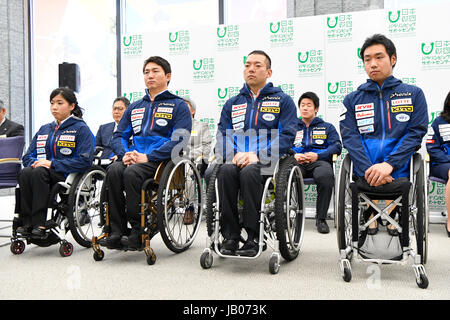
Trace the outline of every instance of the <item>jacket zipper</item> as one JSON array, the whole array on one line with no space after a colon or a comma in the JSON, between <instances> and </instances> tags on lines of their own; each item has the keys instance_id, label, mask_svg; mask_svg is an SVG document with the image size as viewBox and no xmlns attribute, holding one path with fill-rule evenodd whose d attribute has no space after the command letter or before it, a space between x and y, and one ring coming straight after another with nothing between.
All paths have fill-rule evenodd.
<instances>
[{"instance_id":1,"label":"jacket zipper","mask_svg":"<svg viewBox=\"0 0 450 320\"><path fill-rule=\"evenodd\" d=\"M257 126L258 118L259 111L260 105L260 104L259 102L258 104L255 120L255 128Z\"/></svg>"},{"instance_id":2,"label":"jacket zipper","mask_svg":"<svg viewBox=\"0 0 450 320\"><path fill-rule=\"evenodd\" d=\"M391 123L390 114L389 107L389 103L390 102L386 101L387 114L388 118L388 125L390 131L391 129Z\"/></svg>"},{"instance_id":3,"label":"jacket zipper","mask_svg":"<svg viewBox=\"0 0 450 320\"><path fill-rule=\"evenodd\" d=\"M378 90L379 94L379 99L381 115L382 129L382 137L380 145L380 154L382 154L383 146L385 138L385 126L384 111L383 100L381 88Z\"/></svg>"}]
</instances>

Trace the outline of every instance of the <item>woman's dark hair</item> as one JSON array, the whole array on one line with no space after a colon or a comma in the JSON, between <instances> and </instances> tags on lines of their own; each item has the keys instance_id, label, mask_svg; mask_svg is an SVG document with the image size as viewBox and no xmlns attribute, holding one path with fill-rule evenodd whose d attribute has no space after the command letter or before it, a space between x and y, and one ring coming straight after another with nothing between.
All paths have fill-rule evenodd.
<instances>
[{"instance_id":1,"label":"woman's dark hair","mask_svg":"<svg viewBox=\"0 0 450 320\"><path fill-rule=\"evenodd\" d=\"M307 98L312 100L314 104L315 109L319 108L319 97L313 92L304 92L300 97L298 101L298 105L299 107L302 100L302 99Z\"/></svg>"},{"instance_id":2,"label":"woman's dark hair","mask_svg":"<svg viewBox=\"0 0 450 320\"><path fill-rule=\"evenodd\" d=\"M360 50L360 56L364 63L364 53L367 48L373 45L380 44L384 46L389 57L391 59L394 54L397 58L397 55L396 48L394 44L390 39L385 36L381 34L374 34L374 35L366 39L363 45ZM392 66L395 67L395 65Z\"/></svg>"},{"instance_id":3,"label":"woman's dark hair","mask_svg":"<svg viewBox=\"0 0 450 320\"><path fill-rule=\"evenodd\" d=\"M74 92L69 88L65 87L61 87L52 91L51 95L50 96L50 102L55 96L60 95L70 104L74 104L75 105L74 109L71 112L71 114L79 118L82 118L83 114L83 110L79 107L77 99Z\"/></svg>"},{"instance_id":4,"label":"woman's dark hair","mask_svg":"<svg viewBox=\"0 0 450 320\"><path fill-rule=\"evenodd\" d=\"M445 100L442 112L441 111L440 115L445 121L450 122L450 93L449 91Z\"/></svg>"}]
</instances>

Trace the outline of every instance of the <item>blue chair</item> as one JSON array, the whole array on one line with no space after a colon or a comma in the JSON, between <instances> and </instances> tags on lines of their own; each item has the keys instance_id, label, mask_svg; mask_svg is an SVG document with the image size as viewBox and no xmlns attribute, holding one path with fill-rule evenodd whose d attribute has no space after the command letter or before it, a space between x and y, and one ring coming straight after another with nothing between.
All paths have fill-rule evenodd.
<instances>
[{"instance_id":1,"label":"blue chair","mask_svg":"<svg viewBox=\"0 0 450 320\"><path fill-rule=\"evenodd\" d=\"M25 141L23 136L14 136L16 137L0 138L0 189L12 188L16 187L18 183L17 178L21 170L22 164L21 160ZM7 229L11 229L11 225L0 227L0 230ZM0 220L1 223L11 223L13 220L6 220L2 219L4 220ZM7 235L0 235L0 238L10 238L11 234ZM2 246L6 244L2 244Z\"/></svg>"}]
</instances>

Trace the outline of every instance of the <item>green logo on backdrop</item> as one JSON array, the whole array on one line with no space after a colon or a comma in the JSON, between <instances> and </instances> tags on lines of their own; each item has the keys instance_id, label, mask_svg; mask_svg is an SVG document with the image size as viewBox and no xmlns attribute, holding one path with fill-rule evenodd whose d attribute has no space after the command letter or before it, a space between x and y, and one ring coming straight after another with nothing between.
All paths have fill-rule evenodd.
<instances>
[{"instance_id":1,"label":"green logo on backdrop","mask_svg":"<svg viewBox=\"0 0 450 320\"><path fill-rule=\"evenodd\" d=\"M421 43L420 49L421 51L421 64L424 69L445 69L450 67L450 40L437 40L433 41Z\"/></svg>"},{"instance_id":2,"label":"green logo on backdrop","mask_svg":"<svg viewBox=\"0 0 450 320\"><path fill-rule=\"evenodd\" d=\"M133 91L135 92L128 92L123 94L124 97L128 99L131 103L139 100L143 98L144 94L144 93L140 91L139 92Z\"/></svg>"},{"instance_id":3,"label":"green logo on backdrop","mask_svg":"<svg viewBox=\"0 0 450 320\"><path fill-rule=\"evenodd\" d=\"M297 56L298 64L298 76L314 76L322 74L324 70L324 54L323 50L312 49L302 52L298 52Z\"/></svg>"},{"instance_id":4,"label":"green logo on backdrop","mask_svg":"<svg viewBox=\"0 0 450 320\"><path fill-rule=\"evenodd\" d=\"M409 9L405 9L394 11L388 11L388 19L389 23L388 27L389 33L393 36L411 36L415 34L416 28L416 9L413 8Z\"/></svg>"},{"instance_id":5,"label":"green logo on backdrop","mask_svg":"<svg viewBox=\"0 0 450 320\"><path fill-rule=\"evenodd\" d=\"M269 24L270 35L269 39L272 46L285 46L293 44L294 34L294 27L293 20L289 19L290 20L284 20L276 22L277 23L271 22Z\"/></svg>"},{"instance_id":6,"label":"green logo on backdrop","mask_svg":"<svg viewBox=\"0 0 450 320\"><path fill-rule=\"evenodd\" d=\"M342 103L346 95L350 93L354 90L353 87L353 81L339 81L335 82L328 82L327 87L327 99L328 107L332 108L336 108L342 106Z\"/></svg>"},{"instance_id":7,"label":"green logo on backdrop","mask_svg":"<svg viewBox=\"0 0 450 320\"><path fill-rule=\"evenodd\" d=\"M214 80L214 73L215 67L214 58L204 58L202 59L194 59L192 64L193 66L193 80L196 81L210 81Z\"/></svg>"},{"instance_id":8,"label":"green logo on backdrop","mask_svg":"<svg viewBox=\"0 0 450 320\"><path fill-rule=\"evenodd\" d=\"M289 95L294 101L295 99L295 87L293 83L289 83L287 84L283 84L279 85L279 88L281 88L285 94Z\"/></svg>"},{"instance_id":9,"label":"green logo on backdrop","mask_svg":"<svg viewBox=\"0 0 450 320\"><path fill-rule=\"evenodd\" d=\"M240 36L239 27L238 25L228 25L230 26L218 27L217 30L217 48L221 50L222 49L235 49L239 47L239 40Z\"/></svg>"},{"instance_id":10,"label":"green logo on backdrop","mask_svg":"<svg viewBox=\"0 0 450 320\"><path fill-rule=\"evenodd\" d=\"M190 90L188 89L176 89L174 92L176 93L174 94L180 97L189 97L190 95Z\"/></svg>"},{"instance_id":11,"label":"green logo on backdrop","mask_svg":"<svg viewBox=\"0 0 450 320\"><path fill-rule=\"evenodd\" d=\"M219 108L222 108L226 101L231 98L239 94L240 88L236 86L228 86L230 87L218 88L217 91L218 100L217 104Z\"/></svg>"},{"instance_id":12,"label":"green logo on backdrop","mask_svg":"<svg viewBox=\"0 0 450 320\"><path fill-rule=\"evenodd\" d=\"M190 45L190 34L188 30L178 30L180 31L173 32L169 32L168 36L169 42L169 54L187 54L189 53Z\"/></svg>"},{"instance_id":13,"label":"green logo on backdrop","mask_svg":"<svg viewBox=\"0 0 450 320\"><path fill-rule=\"evenodd\" d=\"M344 14L332 17L327 17L326 21L327 25L327 39L330 41L346 41L351 40L353 32L353 18L351 14Z\"/></svg>"},{"instance_id":14,"label":"green logo on backdrop","mask_svg":"<svg viewBox=\"0 0 450 320\"><path fill-rule=\"evenodd\" d=\"M124 36L122 40L123 46L123 52L124 56L139 56L142 54L143 42L143 36L141 35L132 35L130 36Z\"/></svg>"}]
</instances>

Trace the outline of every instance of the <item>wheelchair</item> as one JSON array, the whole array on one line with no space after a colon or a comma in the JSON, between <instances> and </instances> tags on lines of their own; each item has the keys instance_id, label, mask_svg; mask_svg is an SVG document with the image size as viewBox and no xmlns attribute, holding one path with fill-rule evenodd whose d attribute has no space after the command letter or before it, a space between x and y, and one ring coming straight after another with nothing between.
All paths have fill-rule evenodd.
<instances>
[{"instance_id":1,"label":"wheelchair","mask_svg":"<svg viewBox=\"0 0 450 320\"><path fill-rule=\"evenodd\" d=\"M99 165L94 165L83 173L72 173L68 175L65 181L56 183L51 189L47 208L46 234L44 238L40 239L34 238L28 235L21 235L16 232L17 228L22 225L20 214L20 188L16 186L15 195L16 202L15 209L15 216L13 221L11 242L10 249L13 254L18 255L23 253L27 244L34 244L41 247L47 247L56 244L60 244L59 252L62 257L69 257L73 252L73 245L67 240L66 235L69 230L72 236L79 245L87 248L91 247L90 233L95 232L92 223L100 206L99 197L102 182L106 174L105 170Z\"/></svg>"},{"instance_id":2,"label":"wheelchair","mask_svg":"<svg viewBox=\"0 0 450 320\"><path fill-rule=\"evenodd\" d=\"M281 257L288 261L296 259L300 251L303 239L305 219L305 207L303 179L300 168L296 164L295 159L291 156L284 156L277 162L273 176L264 176L264 187L260 207L258 253L253 257L234 255L225 255L220 252L220 247L223 240L220 229L221 207L217 183L217 177L221 164L216 164L211 174L207 188L206 216L207 232L207 245L200 257L200 264L203 269L210 269L213 263L213 252L223 258L246 259L257 259L269 245L273 250L269 262L269 270L271 274L277 274L279 270ZM238 202L238 211L242 218L242 202L241 198ZM240 242L245 242L241 234Z\"/></svg>"},{"instance_id":3,"label":"wheelchair","mask_svg":"<svg viewBox=\"0 0 450 320\"><path fill-rule=\"evenodd\" d=\"M367 191L353 176L353 167L350 157L346 155L341 166L337 191L338 195L337 241L340 254L339 264L343 281L350 282L352 277L351 261L365 262L381 264L398 264L405 265L410 257L413 261L413 267L417 285L424 289L428 287L428 278L424 266L427 262L428 244L428 216L426 211L425 180L424 166L420 153L415 153L410 162L410 178L403 181L397 179L393 183L375 188L383 188L375 191L371 189ZM368 226L377 219L379 226L390 223L398 232L398 236L380 230L374 236L367 233ZM381 200L393 200L389 205L386 201L385 207L381 207ZM380 201L376 204L374 200ZM398 184L394 184L398 180Z\"/></svg>"},{"instance_id":4,"label":"wheelchair","mask_svg":"<svg viewBox=\"0 0 450 320\"><path fill-rule=\"evenodd\" d=\"M150 244L151 239L160 232L163 241L168 249L175 253L180 253L188 249L192 244L198 232L203 212L203 196L200 175L195 164L189 159L183 158L179 161L168 160L160 163L153 178L147 179L141 187L141 197L140 210L141 224L140 228L141 236L141 242L138 251L144 251L147 263L152 266L156 261L156 255ZM107 188L104 188L101 197L102 206L105 217L105 224L101 235L92 237L93 257L95 261L102 261L106 253L100 248L106 245L106 241L111 231L107 193ZM185 220L188 209L193 211L192 219ZM123 251L130 250L124 246Z\"/></svg>"}]
</instances>

